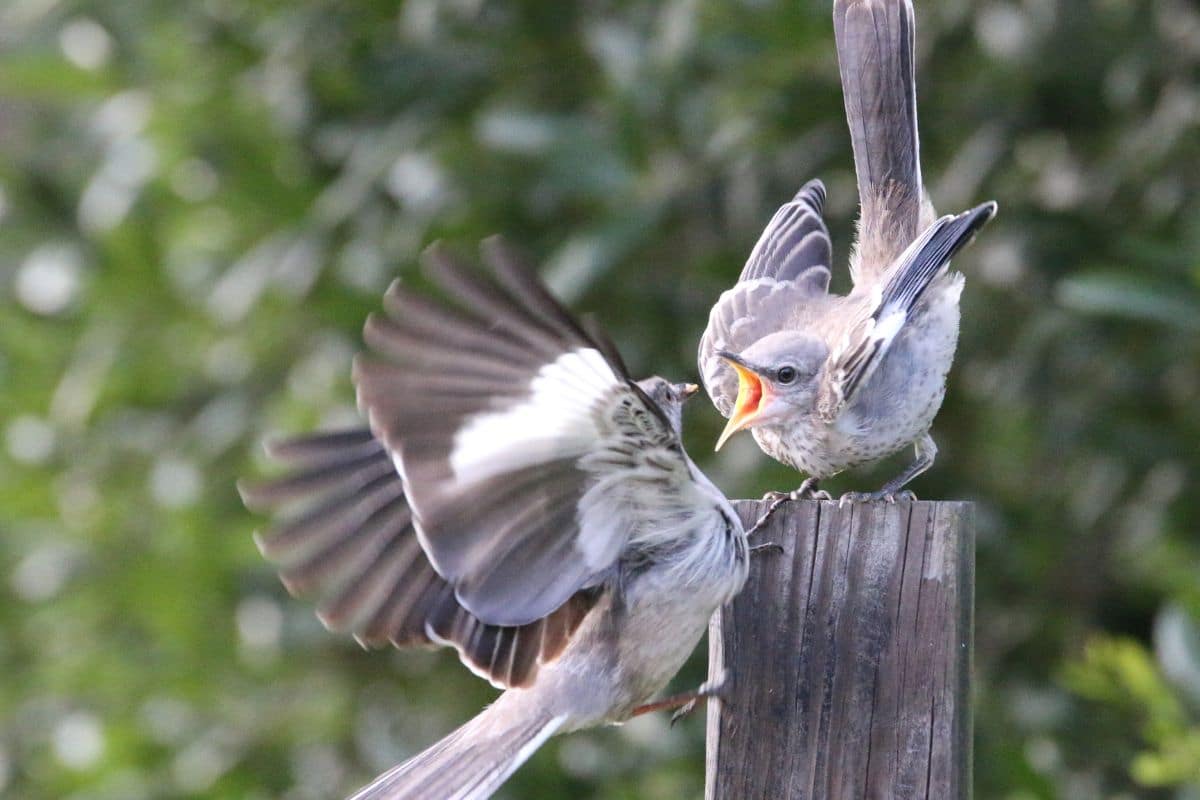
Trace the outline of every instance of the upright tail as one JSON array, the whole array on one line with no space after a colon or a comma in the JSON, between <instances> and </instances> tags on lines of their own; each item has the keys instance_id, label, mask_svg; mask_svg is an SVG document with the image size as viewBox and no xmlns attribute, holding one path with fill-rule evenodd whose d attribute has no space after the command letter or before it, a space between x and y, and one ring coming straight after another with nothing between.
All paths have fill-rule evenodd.
<instances>
[{"instance_id":1,"label":"upright tail","mask_svg":"<svg viewBox=\"0 0 1200 800\"><path fill-rule=\"evenodd\" d=\"M566 719L565 715L553 716L539 711L523 700L532 699L524 692L508 692L481 713L424 751L384 773L352 796L349 800L482 800L491 796L519 766L562 726Z\"/></svg>"},{"instance_id":2,"label":"upright tail","mask_svg":"<svg viewBox=\"0 0 1200 800\"><path fill-rule=\"evenodd\" d=\"M922 185L917 124L914 53L915 21L911 0L834 0L834 29L846 112L852 143L861 205L859 255L851 267L859 271L878 273L905 249L921 232Z\"/></svg>"}]
</instances>

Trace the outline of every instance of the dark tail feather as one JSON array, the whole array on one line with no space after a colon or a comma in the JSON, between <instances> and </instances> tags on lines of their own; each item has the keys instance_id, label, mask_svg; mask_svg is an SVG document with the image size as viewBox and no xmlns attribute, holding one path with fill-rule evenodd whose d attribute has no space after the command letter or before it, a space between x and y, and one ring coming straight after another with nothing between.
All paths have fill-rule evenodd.
<instances>
[{"instance_id":1,"label":"dark tail feather","mask_svg":"<svg viewBox=\"0 0 1200 800\"><path fill-rule=\"evenodd\" d=\"M883 290L878 315L881 318L898 309L907 312L915 306L934 279L960 250L971 242L976 233L995 216L998 206L993 200L956 216L942 217L909 247Z\"/></svg>"},{"instance_id":2,"label":"dark tail feather","mask_svg":"<svg viewBox=\"0 0 1200 800\"><path fill-rule=\"evenodd\" d=\"M903 250L918 234L922 195L915 90L914 41L914 14L911 0L834 0L835 34L847 119L851 135L862 211L860 241L874 241L886 236L893 256Z\"/></svg>"},{"instance_id":3,"label":"dark tail feather","mask_svg":"<svg viewBox=\"0 0 1200 800\"><path fill-rule=\"evenodd\" d=\"M565 721L565 716L552 717L543 713L525 712L526 703L505 702L514 695L505 694L490 707L428 749L377 777L372 783L355 793L349 800L483 800L491 796Z\"/></svg>"}]
</instances>

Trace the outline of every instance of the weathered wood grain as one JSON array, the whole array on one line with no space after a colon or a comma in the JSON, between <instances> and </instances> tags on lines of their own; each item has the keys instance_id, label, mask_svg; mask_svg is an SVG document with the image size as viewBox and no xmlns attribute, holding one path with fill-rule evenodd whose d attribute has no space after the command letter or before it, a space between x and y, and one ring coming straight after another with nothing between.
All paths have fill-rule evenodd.
<instances>
[{"instance_id":1,"label":"weathered wood grain","mask_svg":"<svg viewBox=\"0 0 1200 800\"><path fill-rule=\"evenodd\" d=\"M750 579L741 595L714 616L710 631L710 676L728 666L725 700L708 706L707 800L848 800L852 798L924 798L944 800L971 796L971 721L969 688L972 642L974 540L969 503L940 502L852 504L842 509L832 502L801 501L784 505L753 543L774 542L784 549L754 553ZM743 500L738 510L749 524L763 511L763 504Z\"/></svg>"}]
</instances>

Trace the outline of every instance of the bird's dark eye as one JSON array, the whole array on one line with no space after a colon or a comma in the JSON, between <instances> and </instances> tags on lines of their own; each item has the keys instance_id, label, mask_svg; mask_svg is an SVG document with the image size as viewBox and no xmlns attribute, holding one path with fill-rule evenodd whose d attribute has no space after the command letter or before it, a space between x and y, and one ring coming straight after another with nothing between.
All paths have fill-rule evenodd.
<instances>
[{"instance_id":1,"label":"bird's dark eye","mask_svg":"<svg viewBox=\"0 0 1200 800\"><path fill-rule=\"evenodd\" d=\"M777 371L777 381L782 384L790 384L795 381L797 374L796 369L790 366L784 366Z\"/></svg>"}]
</instances>

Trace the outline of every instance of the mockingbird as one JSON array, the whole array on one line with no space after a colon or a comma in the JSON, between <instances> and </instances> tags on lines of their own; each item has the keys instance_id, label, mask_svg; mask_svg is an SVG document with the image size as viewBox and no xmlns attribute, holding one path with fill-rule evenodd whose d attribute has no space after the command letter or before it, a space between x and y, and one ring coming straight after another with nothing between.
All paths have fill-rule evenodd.
<instances>
[{"instance_id":1,"label":"mockingbird","mask_svg":"<svg viewBox=\"0 0 1200 800\"><path fill-rule=\"evenodd\" d=\"M848 493L842 500L889 499L933 463L937 450L929 429L942 401L957 341L962 274L949 272L949 261L997 211L995 202L938 220L923 187L919 165L913 51L914 19L910 0L837 0L834 5L835 37L861 202L857 241L849 261L854 288L846 297L829 293L831 242L821 215L826 191L820 180L810 181L774 215L752 252L736 285L719 297L698 350L703 385L728 421L717 448L738 430L749 429L764 453L811 476L793 496L815 490L817 481L915 444L916 459L875 493Z\"/></svg>"},{"instance_id":2,"label":"mockingbird","mask_svg":"<svg viewBox=\"0 0 1200 800\"><path fill-rule=\"evenodd\" d=\"M747 576L747 535L728 501L685 454L680 441L682 404L698 387L652 378L634 383L610 340L595 326L577 321L494 239L483 250L494 277L464 267L440 248L426 254L430 275L457 308L394 284L383 299L387 315L371 315L364 330L372 353L355 361L354 381L370 427L276 442L267 449L291 471L275 480L240 487L249 506L277 510L302 505L257 538L263 554L278 565L288 590L321 596L318 614L329 628L352 632L363 644L448 644L469 668L505 691L490 707L433 746L378 777L354 798L486 798L552 734L626 720L650 704L696 646L713 611L739 592ZM677 699L680 703L714 691L708 686Z\"/></svg>"}]
</instances>

